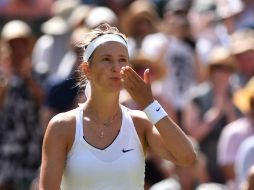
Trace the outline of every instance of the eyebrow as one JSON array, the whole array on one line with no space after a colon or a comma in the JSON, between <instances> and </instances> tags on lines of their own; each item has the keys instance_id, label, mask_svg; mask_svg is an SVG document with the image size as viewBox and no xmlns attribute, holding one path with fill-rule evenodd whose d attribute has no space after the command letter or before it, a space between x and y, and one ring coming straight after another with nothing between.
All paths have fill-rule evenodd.
<instances>
[{"instance_id":1,"label":"eyebrow","mask_svg":"<svg viewBox=\"0 0 254 190\"><path fill-rule=\"evenodd\" d=\"M101 57L112 57L112 55L110 54L103 54L105 55L101 55ZM121 54L120 57L128 58L128 56Z\"/></svg>"}]
</instances>

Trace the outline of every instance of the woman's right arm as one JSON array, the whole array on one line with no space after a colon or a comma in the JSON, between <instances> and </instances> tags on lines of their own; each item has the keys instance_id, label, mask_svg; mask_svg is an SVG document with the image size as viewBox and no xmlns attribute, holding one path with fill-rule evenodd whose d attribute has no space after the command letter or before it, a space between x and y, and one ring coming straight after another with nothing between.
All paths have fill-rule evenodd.
<instances>
[{"instance_id":1,"label":"woman's right arm","mask_svg":"<svg viewBox=\"0 0 254 190\"><path fill-rule=\"evenodd\" d=\"M51 119L46 130L43 142L42 153L42 159L40 175L39 189L42 190L59 190L65 161L67 153L68 132L66 129L66 123L67 122L62 119L64 118L62 114L58 114L58 115Z\"/></svg>"}]
</instances>

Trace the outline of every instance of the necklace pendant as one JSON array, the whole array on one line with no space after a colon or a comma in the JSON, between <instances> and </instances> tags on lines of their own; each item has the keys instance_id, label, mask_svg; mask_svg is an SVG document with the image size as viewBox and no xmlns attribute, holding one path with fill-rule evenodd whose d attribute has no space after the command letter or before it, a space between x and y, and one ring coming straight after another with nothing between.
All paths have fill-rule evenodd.
<instances>
[{"instance_id":1,"label":"necklace pendant","mask_svg":"<svg viewBox=\"0 0 254 190\"><path fill-rule=\"evenodd\" d=\"M103 126L108 128L110 124L108 123L103 123Z\"/></svg>"},{"instance_id":2,"label":"necklace pendant","mask_svg":"<svg viewBox=\"0 0 254 190\"><path fill-rule=\"evenodd\" d=\"M100 136L102 139L104 136L104 131L101 131Z\"/></svg>"}]
</instances>

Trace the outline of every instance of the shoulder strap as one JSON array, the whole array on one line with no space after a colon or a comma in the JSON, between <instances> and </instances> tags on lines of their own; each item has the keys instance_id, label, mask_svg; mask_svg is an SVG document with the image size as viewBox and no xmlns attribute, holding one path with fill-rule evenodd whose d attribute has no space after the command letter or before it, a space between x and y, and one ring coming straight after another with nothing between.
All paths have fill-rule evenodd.
<instances>
[{"instance_id":1,"label":"shoulder strap","mask_svg":"<svg viewBox=\"0 0 254 190\"><path fill-rule=\"evenodd\" d=\"M82 139L83 139L83 107L79 105L78 109L77 107L76 120L76 126L75 139L74 144L77 140Z\"/></svg>"}]
</instances>

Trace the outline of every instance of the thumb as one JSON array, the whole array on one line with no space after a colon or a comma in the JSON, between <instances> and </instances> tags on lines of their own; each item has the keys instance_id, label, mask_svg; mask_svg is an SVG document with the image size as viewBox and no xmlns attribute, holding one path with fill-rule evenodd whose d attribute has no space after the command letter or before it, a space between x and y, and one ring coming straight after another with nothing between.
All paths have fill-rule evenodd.
<instances>
[{"instance_id":1,"label":"thumb","mask_svg":"<svg viewBox=\"0 0 254 190\"><path fill-rule=\"evenodd\" d=\"M151 82L150 70L147 68L144 72L144 81L146 84L150 84Z\"/></svg>"}]
</instances>

